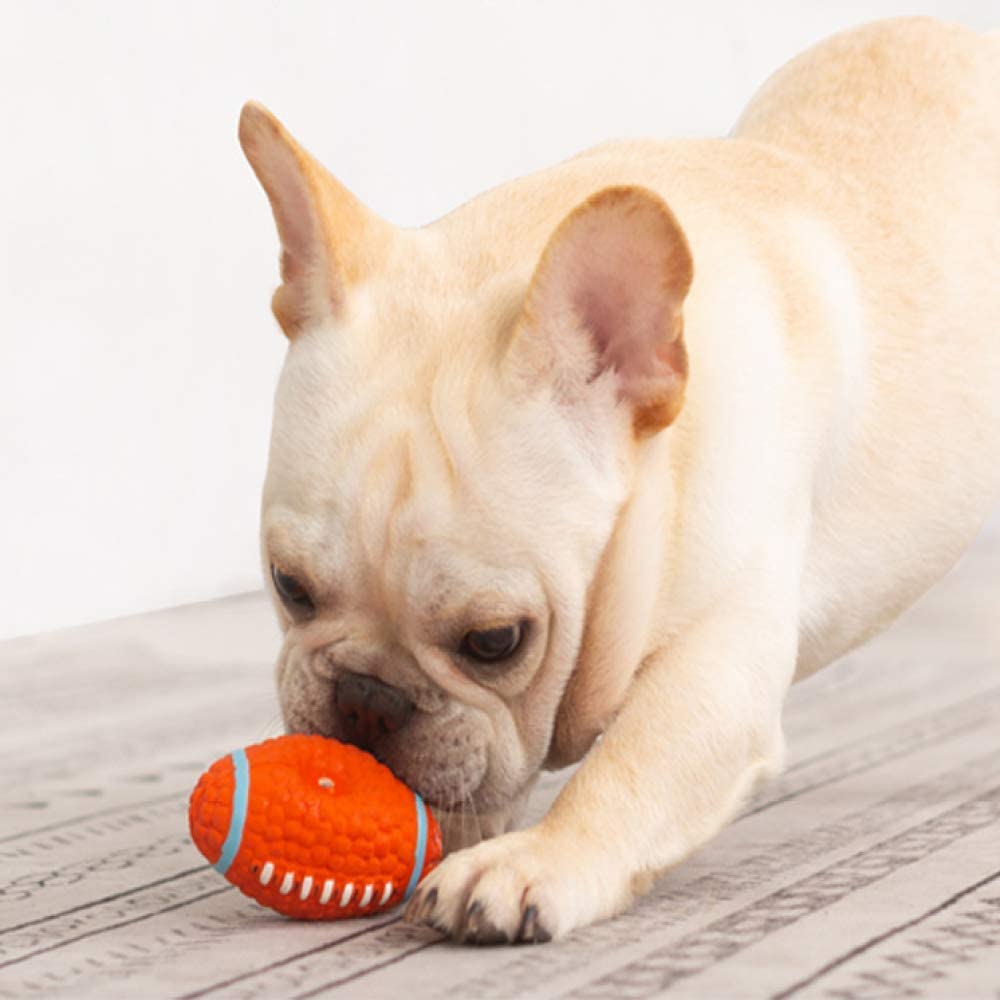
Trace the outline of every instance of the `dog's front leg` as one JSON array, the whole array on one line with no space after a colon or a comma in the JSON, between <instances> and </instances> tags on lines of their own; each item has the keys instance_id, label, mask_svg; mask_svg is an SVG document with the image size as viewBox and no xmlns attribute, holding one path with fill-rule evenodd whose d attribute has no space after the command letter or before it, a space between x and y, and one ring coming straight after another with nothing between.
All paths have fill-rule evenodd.
<instances>
[{"instance_id":1,"label":"dog's front leg","mask_svg":"<svg viewBox=\"0 0 1000 1000\"><path fill-rule=\"evenodd\" d=\"M780 727L781 704L794 670L796 635L794 617L762 608L760 591L712 613L644 663L619 714L539 824L450 855L420 886L405 912L408 920L433 926L463 941L486 943L547 940L623 910L663 869L680 861L716 833L734 814L759 777L780 767L783 745Z\"/></svg>"}]
</instances>

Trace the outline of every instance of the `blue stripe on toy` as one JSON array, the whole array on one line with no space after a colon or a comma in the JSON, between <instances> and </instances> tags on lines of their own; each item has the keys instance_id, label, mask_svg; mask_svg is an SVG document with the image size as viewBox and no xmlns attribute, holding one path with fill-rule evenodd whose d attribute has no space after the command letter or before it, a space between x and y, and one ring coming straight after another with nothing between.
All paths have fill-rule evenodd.
<instances>
[{"instance_id":1,"label":"blue stripe on toy","mask_svg":"<svg viewBox=\"0 0 1000 1000\"><path fill-rule=\"evenodd\" d=\"M428 825L425 805L418 793L414 792L414 796L417 818L417 839L414 864L410 879L403 898L404 902L410 898L419 880L424 866L426 853Z\"/></svg>"},{"instance_id":2,"label":"blue stripe on toy","mask_svg":"<svg viewBox=\"0 0 1000 1000\"><path fill-rule=\"evenodd\" d=\"M249 765L245 751L241 749L233 752L231 758L233 762L235 782L230 823L226 838L223 844L221 856L213 867L225 876L240 848L247 815L249 792Z\"/></svg>"}]
</instances>

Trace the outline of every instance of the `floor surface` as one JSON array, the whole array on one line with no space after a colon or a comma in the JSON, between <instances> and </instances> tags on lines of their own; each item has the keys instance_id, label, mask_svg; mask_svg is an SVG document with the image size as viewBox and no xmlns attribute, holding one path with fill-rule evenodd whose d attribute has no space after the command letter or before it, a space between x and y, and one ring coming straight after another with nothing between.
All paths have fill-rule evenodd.
<instances>
[{"instance_id":1,"label":"floor surface","mask_svg":"<svg viewBox=\"0 0 1000 1000\"><path fill-rule=\"evenodd\" d=\"M302 924L275 917L241 895L205 864L187 838L185 801L201 769L217 756L280 731L270 671L278 638L263 597L247 596L0 644L0 997L231 997L580 998L709 997L882 998L899 997L1000 998L1000 525L995 520L957 570L885 635L792 692L786 714L790 766L719 839L665 878L631 913L551 945L515 948L465 949L403 924L397 913L340 924ZM543 778L532 808L540 814L566 775Z\"/></svg>"}]
</instances>

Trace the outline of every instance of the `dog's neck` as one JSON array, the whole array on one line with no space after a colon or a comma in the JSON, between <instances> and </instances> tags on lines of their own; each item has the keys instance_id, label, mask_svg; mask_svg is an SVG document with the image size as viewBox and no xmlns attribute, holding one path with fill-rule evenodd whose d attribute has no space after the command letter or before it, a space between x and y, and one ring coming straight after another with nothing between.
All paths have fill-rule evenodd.
<instances>
[{"instance_id":1,"label":"dog's neck","mask_svg":"<svg viewBox=\"0 0 1000 1000\"><path fill-rule=\"evenodd\" d=\"M555 770L580 760L616 713L643 658L659 593L674 500L669 430L643 443L638 450L632 487L622 508L588 591L587 615L577 661L561 700L544 766ZM619 614L623 606L629 607L629 615Z\"/></svg>"}]
</instances>

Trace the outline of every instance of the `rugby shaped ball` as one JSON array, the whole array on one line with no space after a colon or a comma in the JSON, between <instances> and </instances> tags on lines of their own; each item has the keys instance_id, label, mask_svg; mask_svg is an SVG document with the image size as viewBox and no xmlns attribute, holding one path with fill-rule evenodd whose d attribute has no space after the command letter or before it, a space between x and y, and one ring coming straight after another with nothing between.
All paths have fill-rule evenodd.
<instances>
[{"instance_id":1,"label":"rugby shaped ball","mask_svg":"<svg viewBox=\"0 0 1000 1000\"><path fill-rule=\"evenodd\" d=\"M408 899L420 880L436 866L442 855L441 833L436 820L419 797L371 755L355 747L322 736L294 734L275 738L233 753L215 762L200 778L189 800L189 823L192 840L209 862L248 897L289 917L305 919L338 919L380 912Z\"/></svg>"}]
</instances>

